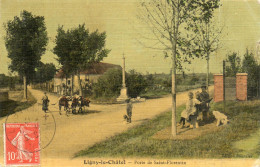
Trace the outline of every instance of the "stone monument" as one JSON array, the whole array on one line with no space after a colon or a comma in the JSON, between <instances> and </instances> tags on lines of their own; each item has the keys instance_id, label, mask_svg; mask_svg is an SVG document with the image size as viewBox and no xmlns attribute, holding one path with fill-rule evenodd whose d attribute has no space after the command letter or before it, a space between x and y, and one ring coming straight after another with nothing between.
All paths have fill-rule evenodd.
<instances>
[{"instance_id":1,"label":"stone monument","mask_svg":"<svg viewBox=\"0 0 260 167\"><path fill-rule=\"evenodd\" d=\"M127 93L127 88L125 82L125 58L123 53L123 61L122 76L122 87L120 93L120 95L117 99L118 102L125 102L128 98L129 100Z\"/></svg>"}]
</instances>

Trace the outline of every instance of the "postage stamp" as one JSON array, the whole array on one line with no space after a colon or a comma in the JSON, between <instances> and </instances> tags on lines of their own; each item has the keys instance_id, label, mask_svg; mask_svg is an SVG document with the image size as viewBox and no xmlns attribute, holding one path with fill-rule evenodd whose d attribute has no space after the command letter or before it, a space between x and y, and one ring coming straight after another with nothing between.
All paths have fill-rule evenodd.
<instances>
[{"instance_id":1,"label":"postage stamp","mask_svg":"<svg viewBox=\"0 0 260 167\"><path fill-rule=\"evenodd\" d=\"M21 166L40 165L40 146L39 141L40 143L39 124L37 123L8 123L4 124L4 147L5 154L4 152L5 165L10 166L14 165L17 166Z\"/></svg>"}]
</instances>

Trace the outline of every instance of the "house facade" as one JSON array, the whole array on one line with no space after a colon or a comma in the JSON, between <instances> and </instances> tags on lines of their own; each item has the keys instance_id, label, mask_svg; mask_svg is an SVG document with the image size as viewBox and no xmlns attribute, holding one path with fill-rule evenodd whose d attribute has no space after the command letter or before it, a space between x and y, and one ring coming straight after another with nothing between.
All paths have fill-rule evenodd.
<instances>
[{"instance_id":1,"label":"house facade","mask_svg":"<svg viewBox=\"0 0 260 167\"><path fill-rule=\"evenodd\" d=\"M121 69L121 66L107 63L101 62L100 62L92 65L91 68L85 70L80 72L80 78L82 87L84 87L87 85L92 85L92 84L97 82L99 77L101 76L110 69L115 69L113 68ZM54 92L60 95L71 94L76 93L79 91L79 87L78 78L75 74L73 77L71 76L66 79L62 70L59 70L54 77ZM67 87L67 94L66 91L66 85ZM72 83L73 81L73 85Z\"/></svg>"}]
</instances>

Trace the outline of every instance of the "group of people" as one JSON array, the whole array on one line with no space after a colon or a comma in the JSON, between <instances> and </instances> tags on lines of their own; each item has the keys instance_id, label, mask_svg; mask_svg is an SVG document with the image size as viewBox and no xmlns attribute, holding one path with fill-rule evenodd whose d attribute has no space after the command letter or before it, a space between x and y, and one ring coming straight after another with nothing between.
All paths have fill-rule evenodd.
<instances>
[{"instance_id":1,"label":"group of people","mask_svg":"<svg viewBox=\"0 0 260 167\"><path fill-rule=\"evenodd\" d=\"M180 123L179 121L178 125L182 125L182 129L183 128L185 127L185 123L188 122L190 123L190 128L197 128L199 127L198 120L201 119L202 121L206 121L209 117L209 104L212 99L211 97L211 100L208 93L206 90L206 86L202 86L201 88L202 90L201 92L197 92L195 93L195 97L194 99L194 94L191 92L188 93L188 98L189 98L186 104L186 109L182 111L181 116Z\"/></svg>"},{"instance_id":2,"label":"group of people","mask_svg":"<svg viewBox=\"0 0 260 167\"><path fill-rule=\"evenodd\" d=\"M82 108L84 105L89 106L90 101L88 99L84 99L83 96L79 96L75 95L71 98L70 96L65 97L67 96L61 96L59 99L59 103L61 102L63 98L65 98L67 102L70 101L72 101L71 108L72 106L72 112L75 113L76 108L79 104L80 108L81 112L82 112ZM49 100L46 92L44 92L44 96L42 98L42 110L46 113L48 110L49 102L50 102ZM63 105L64 107L68 107L68 104L67 105ZM59 107L61 107L60 105L62 104L59 104ZM61 111L60 114L61 116Z\"/></svg>"},{"instance_id":3,"label":"group of people","mask_svg":"<svg viewBox=\"0 0 260 167\"><path fill-rule=\"evenodd\" d=\"M198 121L197 122L199 115L203 116L199 119L203 120L207 120L209 117L209 103L212 99L211 97L211 100L208 93L206 90L206 86L203 86L201 87L202 91L200 92L196 92L195 96L197 96L194 99L194 94L191 92L188 93L188 97L189 99L186 104L186 108L181 114L181 118L179 124L179 125L183 124L182 125L184 128L186 121L190 122L191 125L189 126L192 128L199 128ZM125 119L127 123L131 123L132 114L132 110L133 106L131 101L132 100L128 99L125 101L127 102L126 109L126 115L124 115L124 119Z\"/></svg>"}]
</instances>

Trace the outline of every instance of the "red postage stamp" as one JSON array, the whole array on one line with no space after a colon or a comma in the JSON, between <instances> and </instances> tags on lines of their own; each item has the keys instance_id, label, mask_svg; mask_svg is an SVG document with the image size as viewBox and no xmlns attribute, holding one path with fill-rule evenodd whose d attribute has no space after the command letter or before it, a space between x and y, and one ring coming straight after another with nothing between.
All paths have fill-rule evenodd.
<instances>
[{"instance_id":1,"label":"red postage stamp","mask_svg":"<svg viewBox=\"0 0 260 167\"><path fill-rule=\"evenodd\" d=\"M40 165L40 146L39 141L40 143L39 124L37 123L8 123L4 124L4 138L5 164L9 166L11 165L22 166L27 165L25 166L36 165Z\"/></svg>"}]
</instances>

